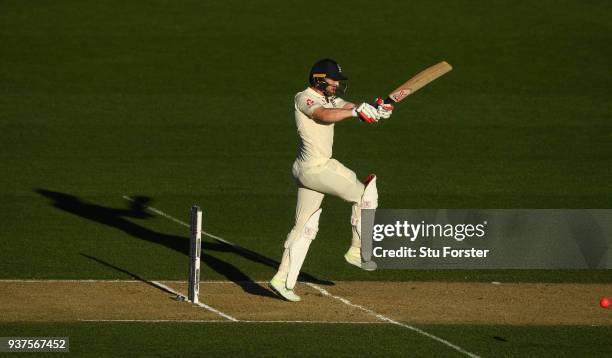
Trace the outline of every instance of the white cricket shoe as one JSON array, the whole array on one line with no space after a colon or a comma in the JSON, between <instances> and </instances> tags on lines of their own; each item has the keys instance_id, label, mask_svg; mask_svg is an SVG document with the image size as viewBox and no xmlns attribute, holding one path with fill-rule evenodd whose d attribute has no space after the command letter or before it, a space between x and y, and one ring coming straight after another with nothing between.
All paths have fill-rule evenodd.
<instances>
[{"instance_id":1,"label":"white cricket shoe","mask_svg":"<svg viewBox=\"0 0 612 358\"><path fill-rule=\"evenodd\" d=\"M377 264L372 261L362 262L361 257L360 249L355 247L351 247L344 256L345 259L348 263L367 271L373 271L377 269Z\"/></svg>"},{"instance_id":2,"label":"white cricket shoe","mask_svg":"<svg viewBox=\"0 0 612 358\"><path fill-rule=\"evenodd\" d=\"M293 290L286 288L285 283L279 279L273 278L269 283L270 288L277 294L283 298L291 302L297 302L301 301L301 297L295 294Z\"/></svg>"}]
</instances>

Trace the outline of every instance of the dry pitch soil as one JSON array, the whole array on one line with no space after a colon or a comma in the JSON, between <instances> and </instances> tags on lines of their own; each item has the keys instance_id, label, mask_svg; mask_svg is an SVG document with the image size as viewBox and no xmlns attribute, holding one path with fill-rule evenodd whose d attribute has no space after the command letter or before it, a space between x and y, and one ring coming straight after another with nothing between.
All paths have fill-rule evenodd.
<instances>
[{"instance_id":1,"label":"dry pitch soil","mask_svg":"<svg viewBox=\"0 0 612 358\"><path fill-rule=\"evenodd\" d=\"M612 293L612 284L493 283L395 282L335 282L334 286L320 286L332 294L397 321L413 324L489 324L512 325L612 325L612 310L599 307L598 300L603 295ZM9 322L37 321L138 320L197 320L214 321L227 319L205 308L176 300L174 295L141 281L0 280L0 321ZM305 284L298 284L296 290L304 300L299 303L290 303L279 299L268 290L265 283L201 282L200 301L211 307L239 320L260 321L383 322L373 314L325 295ZM161 282L179 293L186 293L186 283L177 281Z\"/></svg>"}]
</instances>

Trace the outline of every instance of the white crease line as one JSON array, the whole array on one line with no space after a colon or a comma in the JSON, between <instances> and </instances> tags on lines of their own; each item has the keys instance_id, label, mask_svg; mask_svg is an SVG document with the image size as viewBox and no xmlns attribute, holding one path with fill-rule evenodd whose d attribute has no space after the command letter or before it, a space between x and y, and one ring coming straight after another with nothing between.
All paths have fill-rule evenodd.
<instances>
[{"instance_id":1,"label":"white crease line","mask_svg":"<svg viewBox=\"0 0 612 358\"><path fill-rule=\"evenodd\" d=\"M136 280L0 280L0 283L41 283L45 282L54 283L52 282L61 283L61 282L72 283L80 282L87 283L147 283L142 281ZM206 309L231 321L238 322L239 320L212 307L203 303L199 302L194 304L198 306ZM186 296L171 288L163 284L158 281L147 281L155 286L163 290L175 295L186 299ZM223 282L222 280L217 283Z\"/></svg>"},{"instance_id":2,"label":"white crease line","mask_svg":"<svg viewBox=\"0 0 612 358\"><path fill-rule=\"evenodd\" d=\"M208 305L201 302L198 302L194 304L217 314L231 321L235 322L239 322L239 320L214 308Z\"/></svg>"},{"instance_id":3,"label":"white crease line","mask_svg":"<svg viewBox=\"0 0 612 358\"><path fill-rule=\"evenodd\" d=\"M233 321L225 320L182 320L160 319L83 319L79 322L116 322L120 323L124 322L161 323L233 323ZM371 324L375 325L388 324L385 322L377 321L319 321L297 320L239 320L238 323L253 323L257 324L262 323L269 323L306 324L356 324L367 325Z\"/></svg>"},{"instance_id":4,"label":"white crease line","mask_svg":"<svg viewBox=\"0 0 612 358\"><path fill-rule=\"evenodd\" d=\"M168 286L161 283L157 281L150 281L151 283L160 288L181 298L186 300L187 298L186 296L173 289Z\"/></svg>"},{"instance_id":5,"label":"white crease line","mask_svg":"<svg viewBox=\"0 0 612 358\"><path fill-rule=\"evenodd\" d=\"M152 319L81 319L80 322L114 322L121 323L126 322L130 323L133 322L140 323L138 322L147 323L232 323L232 321L224 320L181 320L159 319L160 320Z\"/></svg>"},{"instance_id":6,"label":"white crease line","mask_svg":"<svg viewBox=\"0 0 612 358\"><path fill-rule=\"evenodd\" d=\"M479 358L479 356L464 349L452 343L418 328L410 325L401 323L383 315L379 314L374 311L359 305L353 303L345 298L331 294L326 290L314 284L307 282L306 284L326 296L336 299L349 306L359 309L372 315L379 319L379 320L403 327L441 343L461 353L473 358ZM157 214L167 218L170 220L187 227L190 225L159 210L149 206L143 206L146 208ZM230 245L241 249L250 251L217 236L203 232L202 233ZM123 196L124 199L134 202L134 200L127 196Z\"/></svg>"},{"instance_id":7,"label":"white crease line","mask_svg":"<svg viewBox=\"0 0 612 358\"><path fill-rule=\"evenodd\" d=\"M241 249L250 253L269 263L271 263L275 265L279 263L273 261L266 257L228 241L220 237L202 230L201 233L204 235L226 244L233 247ZM178 224L189 228L190 226L187 222L183 221L165 213L160 210L150 206L144 205L142 206L149 210ZM128 196L123 196L124 199L131 202L135 202L135 200Z\"/></svg>"},{"instance_id":8,"label":"white crease line","mask_svg":"<svg viewBox=\"0 0 612 358\"><path fill-rule=\"evenodd\" d=\"M214 308L208 305L201 302L196 302L198 303L193 303L193 304L206 309L210 311L231 321L238 322L239 320ZM151 281L151 283L152 283L159 287L164 289L173 294L177 295L177 297L181 297L186 299L186 296L171 288L167 286L156 281Z\"/></svg>"},{"instance_id":9,"label":"white crease line","mask_svg":"<svg viewBox=\"0 0 612 358\"><path fill-rule=\"evenodd\" d=\"M144 282L139 280L123 280L87 279L1 279L0 283L13 283L11 282L20 283L41 283L45 282L52 283L131 283Z\"/></svg>"},{"instance_id":10,"label":"white crease line","mask_svg":"<svg viewBox=\"0 0 612 358\"><path fill-rule=\"evenodd\" d=\"M141 280L122 280L100 279L0 279L0 283L145 283ZM239 281L217 280L212 280L210 281L201 281L200 284L267 284L269 281ZM187 284L187 281L175 280L163 280L163 279L156 282L164 281L165 282L181 284Z\"/></svg>"},{"instance_id":11,"label":"white crease line","mask_svg":"<svg viewBox=\"0 0 612 358\"><path fill-rule=\"evenodd\" d=\"M187 223L171 216L164 213L165 212L159 211L159 210L149 206L143 205L143 207L157 214L183 226L189 227L191 226ZM135 200L128 196L122 196L122 198L131 202L136 202Z\"/></svg>"},{"instance_id":12,"label":"white crease line","mask_svg":"<svg viewBox=\"0 0 612 358\"><path fill-rule=\"evenodd\" d=\"M241 320L241 322L252 323L292 323L315 324L359 324L366 325L371 324L378 325L383 324L387 324L386 322L376 321L323 321L301 320Z\"/></svg>"},{"instance_id":13,"label":"white crease line","mask_svg":"<svg viewBox=\"0 0 612 358\"><path fill-rule=\"evenodd\" d=\"M268 281L241 281L219 280L210 280L208 281L200 281L200 284L239 284L237 285L244 284L267 284L270 282ZM182 284L187 284L187 281L177 280L176 281L170 280L159 280L162 281L171 283Z\"/></svg>"},{"instance_id":14,"label":"white crease line","mask_svg":"<svg viewBox=\"0 0 612 358\"><path fill-rule=\"evenodd\" d=\"M220 280L218 281L201 281L201 283L208 284L267 284L270 282L268 281L229 281L225 280L225 281Z\"/></svg>"},{"instance_id":15,"label":"white crease line","mask_svg":"<svg viewBox=\"0 0 612 358\"><path fill-rule=\"evenodd\" d=\"M470 357L478 358L479 356L467 351L460 347L448 341L413 326L399 322L360 305L352 303L351 301L345 298L331 294L326 290L313 283L306 282L305 284L318 291L325 296L333 298L347 305L361 310L369 314L374 316L380 320L386 322L406 328L432 339L441 343L453 349Z\"/></svg>"},{"instance_id":16,"label":"white crease line","mask_svg":"<svg viewBox=\"0 0 612 358\"><path fill-rule=\"evenodd\" d=\"M150 206L143 205L143 207L153 212L174 222L185 227L191 227L187 222L183 221L165 213L160 210ZM220 237L210 233L208 233L202 230L202 234L204 234L212 238L216 239L220 241L225 242L232 246L237 246ZM135 200L128 196L123 196L124 199L131 202L135 202Z\"/></svg>"}]
</instances>

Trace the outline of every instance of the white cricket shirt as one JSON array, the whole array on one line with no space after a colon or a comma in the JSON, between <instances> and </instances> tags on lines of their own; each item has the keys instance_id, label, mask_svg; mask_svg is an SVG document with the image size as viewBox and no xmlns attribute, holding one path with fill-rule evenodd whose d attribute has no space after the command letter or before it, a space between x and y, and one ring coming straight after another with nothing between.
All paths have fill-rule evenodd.
<instances>
[{"instance_id":1,"label":"white cricket shirt","mask_svg":"<svg viewBox=\"0 0 612 358\"><path fill-rule=\"evenodd\" d=\"M297 160L304 166L310 166L319 165L329 160L332 156L332 152L334 132L334 123L326 123L317 121L312 118L313 113L318 107L331 108L342 108L348 103L340 97L327 97L318 93L313 89L309 87L295 95L295 119L298 133L300 140L297 156Z\"/></svg>"}]
</instances>

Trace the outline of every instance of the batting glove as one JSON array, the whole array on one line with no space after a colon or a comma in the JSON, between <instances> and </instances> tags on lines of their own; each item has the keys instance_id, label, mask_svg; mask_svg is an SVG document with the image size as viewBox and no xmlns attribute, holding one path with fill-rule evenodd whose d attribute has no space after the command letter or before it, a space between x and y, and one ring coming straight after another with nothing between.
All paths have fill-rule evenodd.
<instances>
[{"instance_id":1,"label":"batting glove","mask_svg":"<svg viewBox=\"0 0 612 358\"><path fill-rule=\"evenodd\" d=\"M380 118L388 119L391 115L394 108L395 107L391 104L385 104L384 100L381 98L376 98L375 103L377 106L377 112Z\"/></svg>"},{"instance_id":2,"label":"batting glove","mask_svg":"<svg viewBox=\"0 0 612 358\"><path fill-rule=\"evenodd\" d=\"M376 122L381 118L376 108L369 104L364 102L359 105L353 109L353 117L359 117L363 121L368 123L372 123Z\"/></svg>"}]
</instances>

